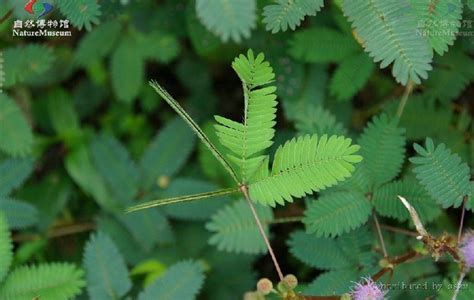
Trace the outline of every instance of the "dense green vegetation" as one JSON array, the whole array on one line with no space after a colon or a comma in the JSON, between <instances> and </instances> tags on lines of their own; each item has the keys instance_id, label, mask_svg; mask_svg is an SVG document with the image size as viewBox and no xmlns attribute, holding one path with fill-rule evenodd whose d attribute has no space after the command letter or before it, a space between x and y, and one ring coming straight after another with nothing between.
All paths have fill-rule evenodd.
<instances>
[{"instance_id":1,"label":"dense green vegetation","mask_svg":"<svg viewBox=\"0 0 474 300\"><path fill-rule=\"evenodd\" d=\"M123 299L158 300L227 299L429 299L474 300L474 223L474 86L474 2L470 0L278 0L46 1L4 0L0 6L0 300ZM65 36L44 36L43 29Z\"/></svg>"}]
</instances>

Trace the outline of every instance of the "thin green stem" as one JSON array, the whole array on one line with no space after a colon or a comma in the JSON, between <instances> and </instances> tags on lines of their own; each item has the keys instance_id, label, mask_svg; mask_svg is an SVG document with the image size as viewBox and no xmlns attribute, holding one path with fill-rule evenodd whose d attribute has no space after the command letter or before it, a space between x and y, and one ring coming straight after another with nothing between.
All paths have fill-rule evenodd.
<instances>
[{"instance_id":1,"label":"thin green stem","mask_svg":"<svg viewBox=\"0 0 474 300\"><path fill-rule=\"evenodd\" d=\"M467 197L465 196L463 200L461 210L462 210L461 215L460 223L458 231L457 244L459 245L461 241L463 226L464 222L465 210L465 205L467 201Z\"/></svg>"},{"instance_id":2,"label":"thin green stem","mask_svg":"<svg viewBox=\"0 0 474 300\"><path fill-rule=\"evenodd\" d=\"M400 119L402 115L409 97L413 89L414 85L413 81L410 80L407 85L404 92L403 96L400 102L399 106L397 110L396 116Z\"/></svg>"},{"instance_id":3,"label":"thin green stem","mask_svg":"<svg viewBox=\"0 0 474 300\"><path fill-rule=\"evenodd\" d=\"M380 242L384 257L387 258L388 256L388 255L385 244L382 232L381 231L379 222L377 217L374 211L373 215L374 221L378 236Z\"/></svg>"},{"instance_id":4,"label":"thin green stem","mask_svg":"<svg viewBox=\"0 0 474 300\"><path fill-rule=\"evenodd\" d=\"M277 259L272 247L266 234L262 224L250 197L248 193L247 187L243 184L240 189L248 203L260 232L262 237L263 238L268 250L271 257L276 270L279 277L280 281L283 281L284 277Z\"/></svg>"},{"instance_id":5,"label":"thin green stem","mask_svg":"<svg viewBox=\"0 0 474 300\"><path fill-rule=\"evenodd\" d=\"M177 203L199 200L207 198L219 196L226 195L239 192L239 188L229 188L231 189L226 189L196 194L169 198L164 199L160 199L154 200L127 208L125 211L128 213L153 207Z\"/></svg>"},{"instance_id":6,"label":"thin green stem","mask_svg":"<svg viewBox=\"0 0 474 300\"><path fill-rule=\"evenodd\" d=\"M456 285L456 287L453 295L452 300L457 300L457 297L459 293L462 283L466 274L464 273L466 272L461 272L460 277Z\"/></svg>"},{"instance_id":7,"label":"thin green stem","mask_svg":"<svg viewBox=\"0 0 474 300\"><path fill-rule=\"evenodd\" d=\"M149 83L162 98L177 112L180 116L191 128L198 137L211 152L217 160L221 163L231 176L238 185L240 185L238 178L235 171L203 131L172 96L155 81L151 81Z\"/></svg>"}]
</instances>

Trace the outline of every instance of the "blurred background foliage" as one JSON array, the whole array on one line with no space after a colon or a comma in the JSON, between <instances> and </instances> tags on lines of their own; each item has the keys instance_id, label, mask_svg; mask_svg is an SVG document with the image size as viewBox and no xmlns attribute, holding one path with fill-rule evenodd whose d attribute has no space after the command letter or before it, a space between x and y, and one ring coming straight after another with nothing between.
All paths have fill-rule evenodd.
<instances>
[{"instance_id":1,"label":"blurred background foliage","mask_svg":"<svg viewBox=\"0 0 474 300\"><path fill-rule=\"evenodd\" d=\"M140 201L214 190L231 186L232 181L187 127L146 83L154 78L174 95L214 140L213 115L218 114L240 121L243 104L241 83L230 67L232 59L249 48L265 54L275 71L279 106L275 147L288 138L305 133L340 134L356 138L373 116L383 112L394 116L405 88L407 81L372 60L360 45L361 41L342 12L342 1L323 1L308 10L292 10L291 1L247 0L236 1L172 0L51 1L55 10L46 19L69 19L71 24L72 37L12 37L13 21L33 18L23 10L26 0L0 0L0 47L3 58L0 101L0 230L5 239L10 229L14 255L8 258L9 249L1 247L0 278L3 282L2 299L31 299L31 294L11 297L26 287L14 281L27 278L32 292L46 285L46 278L61 287L50 289L49 299L68 299L75 295L80 299L162 299L156 295L168 294L171 299L225 299L241 299L244 292L253 289L259 276L275 277L271 261L261 254L266 252L249 212L239 199L224 197L124 214L124 208ZM427 78L414 87L399 123L406 131L408 157L414 154L411 144L430 136L437 144L444 143L472 167L474 156L472 114L474 107L474 37L460 35L448 50L438 46ZM295 273L302 282L310 283L305 291L313 294L344 293L361 274L361 265L367 274L376 271L381 254L371 223L334 241L305 233L301 223L280 223L276 220L303 215L306 205L300 200L272 210L262 206L260 213L268 228L284 269ZM393 280L409 282L447 282L456 277L457 269L446 260L438 264L425 259L397 268ZM459 209L434 210L421 213L432 232L456 232ZM394 256L418 245L413 238L386 231L387 247ZM468 0L461 11L463 21L455 29L474 32L473 2ZM388 226L413 227L407 216L385 211L380 221ZM420 299L437 293L430 289L417 292L391 291L391 299ZM399 177L413 179L410 165L405 161ZM341 251L325 253L321 246L327 242ZM213 233L217 227L229 242L219 242ZM438 299L450 299L450 292L442 290ZM289 12L283 22L276 17L282 10ZM473 227L472 213L468 213L467 226ZM464 297L472 300L472 287Z\"/></svg>"}]
</instances>

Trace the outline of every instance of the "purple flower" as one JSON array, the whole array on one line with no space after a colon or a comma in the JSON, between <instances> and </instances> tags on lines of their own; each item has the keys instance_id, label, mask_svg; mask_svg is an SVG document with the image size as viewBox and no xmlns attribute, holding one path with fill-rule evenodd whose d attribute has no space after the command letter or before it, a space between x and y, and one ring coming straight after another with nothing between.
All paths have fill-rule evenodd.
<instances>
[{"instance_id":1,"label":"purple flower","mask_svg":"<svg viewBox=\"0 0 474 300\"><path fill-rule=\"evenodd\" d=\"M464 258L465 266L467 269L467 271L472 268L474 268L474 231L468 229L467 233L465 233L463 238L461 242L460 252L463 258Z\"/></svg>"},{"instance_id":2,"label":"purple flower","mask_svg":"<svg viewBox=\"0 0 474 300\"><path fill-rule=\"evenodd\" d=\"M351 293L352 298L350 299L357 300L383 300L385 295L385 293L372 279L368 278L364 278L365 283L356 283L356 284Z\"/></svg>"}]
</instances>

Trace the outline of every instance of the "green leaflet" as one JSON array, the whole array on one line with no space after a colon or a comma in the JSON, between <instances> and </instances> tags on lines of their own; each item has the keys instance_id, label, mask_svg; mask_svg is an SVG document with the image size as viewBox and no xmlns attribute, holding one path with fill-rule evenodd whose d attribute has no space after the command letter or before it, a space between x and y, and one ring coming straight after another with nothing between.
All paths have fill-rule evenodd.
<instances>
[{"instance_id":1,"label":"green leaflet","mask_svg":"<svg viewBox=\"0 0 474 300\"><path fill-rule=\"evenodd\" d=\"M420 182L434 199L445 208L450 207L460 207L464 197L470 195L470 170L467 164L461 161L461 158L446 148L445 144L439 144L436 148L431 138L426 138L425 148L415 143L414 148L418 155L409 159L416 166L413 171Z\"/></svg>"},{"instance_id":2,"label":"green leaflet","mask_svg":"<svg viewBox=\"0 0 474 300\"><path fill-rule=\"evenodd\" d=\"M448 51L448 46L452 46L459 30L461 26L461 23L463 8L462 0L448 0L444 1L422 0L409 0L417 16L418 23L417 28L417 34L421 36L427 36L431 47L440 55L442 55Z\"/></svg>"},{"instance_id":3,"label":"green leaflet","mask_svg":"<svg viewBox=\"0 0 474 300\"><path fill-rule=\"evenodd\" d=\"M358 92L362 89L369 79L375 69L372 60L364 53L359 53L343 60L336 70L330 82L330 93L336 97L339 101L349 101Z\"/></svg>"},{"instance_id":4,"label":"green leaflet","mask_svg":"<svg viewBox=\"0 0 474 300\"><path fill-rule=\"evenodd\" d=\"M343 135L347 134L346 128L344 128L343 124L337 121L335 116L329 111L320 106L315 107L309 106L304 110L297 114L295 124L296 130L297 128L299 134L317 134L321 136L325 134L332 135Z\"/></svg>"},{"instance_id":5,"label":"green leaflet","mask_svg":"<svg viewBox=\"0 0 474 300\"><path fill-rule=\"evenodd\" d=\"M74 57L74 63L81 66L86 66L95 63L111 52L119 37L122 26L118 20L111 20L95 28L81 39ZM107 43L102 42L107 38Z\"/></svg>"},{"instance_id":6,"label":"green leaflet","mask_svg":"<svg viewBox=\"0 0 474 300\"><path fill-rule=\"evenodd\" d=\"M220 39L206 29L199 20L195 12L195 5L193 2L189 2L186 9L186 28L192 45L194 49L198 55L204 56L218 49L221 44Z\"/></svg>"},{"instance_id":7,"label":"green leaflet","mask_svg":"<svg viewBox=\"0 0 474 300\"><path fill-rule=\"evenodd\" d=\"M113 194L121 204L127 204L135 197L138 191L139 181L139 172L135 163L131 158L130 155L124 145L114 137L106 134L101 134L94 138L90 145L91 156L93 163L108 186Z\"/></svg>"},{"instance_id":8,"label":"green leaflet","mask_svg":"<svg viewBox=\"0 0 474 300\"><path fill-rule=\"evenodd\" d=\"M139 295L138 300L174 300L178 299L183 300L194 300L196 296L203 284L205 276L204 277L202 266L196 262L192 261L184 261L171 266L166 272L163 277L158 278L152 285L147 288Z\"/></svg>"},{"instance_id":9,"label":"green leaflet","mask_svg":"<svg viewBox=\"0 0 474 300\"><path fill-rule=\"evenodd\" d=\"M407 178L406 180L391 182L375 190L373 197L373 204L378 213L384 216L391 217L403 221L411 220L410 215L397 196L400 195L407 199L417 212L423 224L426 224L436 218L441 214L442 210L437 206L435 201L416 180Z\"/></svg>"},{"instance_id":10,"label":"green leaflet","mask_svg":"<svg viewBox=\"0 0 474 300\"><path fill-rule=\"evenodd\" d=\"M0 213L0 283L2 282L8 272L13 258L13 254L12 249L13 247L11 237L6 218L2 210Z\"/></svg>"},{"instance_id":11,"label":"green leaflet","mask_svg":"<svg viewBox=\"0 0 474 300\"><path fill-rule=\"evenodd\" d=\"M83 258L83 264L86 271L87 284L87 288L90 299L95 300L113 300L118 299L126 294L130 289L132 285L131 281L128 275L128 270L123 258L112 240L105 233L100 232L92 235L86 245Z\"/></svg>"},{"instance_id":12,"label":"green leaflet","mask_svg":"<svg viewBox=\"0 0 474 300\"><path fill-rule=\"evenodd\" d=\"M227 155L231 161L235 163L240 171L240 176L241 182L247 183L263 160L266 156L258 154L272 145L272 140L275 132L274 128L276 115L276 86L265 86L273 81L275 76L271 67L268 62L264 61L264 56L262 52L255 57L252 50L249 50L246 57L242 54L231 63L233 68L239 76L243 84L245 103L243 124L218 116L215 117L218 124L214 127L221 143L232 152Z\"/></svg>"},{"instance_id":13,"label":"green leaflet","mask_svg":"<svg viewBox=\"0 0 474 300\"><path fill-rule=\"evenodd\" d=\"M37 224L39 220L39 213L37 208L30 203L9 198L4 198L0 197L0 211L2 211L11 229L21 229L32 226Z\"/></svg>"},{"instance_id":14,"label":"green leaflet","mask_svg":"<svg viewBox=\"0 0 474 300\"><path fill-rule=\"evenodd\" d=\"M148 146L142 156L140 162L140 166L143 176L143 181L142 185L145 189L149 189L155 185L157 180L161 176L172 177L184 166L194 147L196 137L186 124L178 116L170 122L159 132Z\"/></svg>"},{"instance_id":15,"label":"green leaflet","mask_svg":"<svg viewBox=\"0 0 474 300\"><path fill-rule=\"evenodd\" d=\"M32 131L21 110L13 100L4 93L0 93L0 138L0 150L14 156L24 156L31 152L31 148L33 143L33 136Z\"/></svg>"},{"instance_id":16,"label":"green leaflet","mask_svg":"<svg viewBox=\"0 0 474 300\"><path fill-rule=\"evenodd\" d=\"M251 212L245 200L240 200L232 204L229 204L218 211L206 225L206 229L214 233L209 240L209 244L216 245L219 250L223 251L239 253L247 253L252 254L265 253L267 250ZM268 235L268 223L273 220L272 210L267 206L256 205L256 210L262 223L266 224L265 229Z\"/></svg>"},{"instance_id":17,"label":"green leaflet","mask_svg":"<svg viewBox=\"0 0 474 300\"><path fill-rule=\"evenodd\" d=\"M358 46L351 38L351 37L336 30L323 27L317 27L308 29L301 30L293 34L293 38L289 41L289 54L294 58L301 61L311 63L320 63L339 62L360 51Z\"/></svg>"},{"instance_id":18,"label":"green leaflet","mask_svg":"<svg viewBox=\"0 0 474 300\"><path fill-rule=\"evenodd\" d=\"M291 202L294 197L302 197L324 189L334 185L338 182L350 177L355 168L353 164L360 162L363 158L355 153L359 150L359 146L351 144L351 139L340 136L332 136L328 138L325 134L320 138L316 135L306 135L288 141L276 151L271 173L268 169L268 159L263 163L249 187L251 199L265 205L275 206L276 202L283 205L285 200Z\"/></svg>"},{"instance_id":19,"label":"green leaflet","mask_svg":"<svg viewBox=\"0 0 474 300\"><path fill-rule=\"evenodd\" d=\"M297 26L300 26L301 21L307 16L315 16L321 9L324 5L324 0L294 0L296 1L288 0L277 0L276 3L265 6L263 10L263 23L266 24L265 29L274 33L281 31L285 31L289 28L294 31Z\"/></svg>"},{"instance_id":20,"label":"green leaflet","mask_svg":"<svg viewBox=\"0 0 474 300\"><path fill-rule=\"evenodd\" d=\"M30 266L24 266L14 269L9 275L0 288L0 299L5 300L30 300L39 297L40 299L57 300L71 299L80 294L81 291L85 284L83 277L84 272L74 265L65 263L49 263Z\"/></svg>"},{"instance_id":21,"label":"green leaflet","mask_svg":"<svg viewBox=\"0 0 474 300\"><path fill-rule=\"evenodd\" d=\"M368 220L372 212L372 207L370 203L363 194L355 192L342 192L334 192L321 196L318 200L314 200L310 202L305 213L304 222L309 233L313 233L318 237L326 237L337 236L361 226Z\"/></svg>"},{"instance_id":22,"label":"green leaflet","mask_svg":"<svg viewBox=\"0 0 474 300\"><path fill-rule=\"evenodd\" d=\"M92 24L100 24L99 16L101 15L100 6L95 0L78 0L76 1L58 1L54 4L58 5L60 11L65 15L66 15L73 25L79 29L82 29L84 26L89 32L92 28Z\"/></svg>"},{"instance_id":23,"label":"green leaflet","mask_svg":"<svg viewBox=\"0 0 474 300\"><path fill-rule=\"evenodd\" d=\"M368 52L375 62L381 62L380 67L384 68L393 63L392 73L398 83L399 82L405 86L409 80L419 83L428 77L428 72L432 69L431 64L433 55L428 41L424 38L416 34L417 19L410 3L408 0L393 1L389 0L344 0L343 10L348 17L357 33L361 38L366 52Z\"/></svg>"},{"instance_id":24,"label":"green leaflet","mask_svg":"<svg viewBox=\"0 0 474 300\"><path fill-rule=\"evenodd\" d=\"M374 118L367 126L358 141L361 147L361 154L364 159L361 165L366 169L366 173L369 177L372 185L377 186L393 179L400 171L405 155L405 144L406 142L404 134L405 130L397 127L399 121L395 118L391 119L385 114Z\"/></svg>"},{"instance_id":25,"label":"green leaflet","mask_svg":"<svg viewBox=\"0 0 474 300\"><path fill-rule=\"evenodd\" d=\"M196 13L203 25L210 31L219 37L224 43L231 39L235 42L240 42L244 38L250 37L250 32L256 25L256 0L250 0L197 0L196 3Z\"/></svg>"},{"instance_id":26,"label":"green leaflet","mask_svg":"<svg viewBox=\"0 0 474 300\"><path fill-rule=\"evenodd\" d=\"M133 37L127 36L122 39L122 40L112 55L111 59L110 68L112 82L112 86L118 100L124 102L129 103L133 101L138 94L144 83L144 64L140 50L137 46L137 41Z\"/></svg>"},{"instance_id":27,"label":"green leaflet","mask_svg":"<svg viewBox=\"0 0 474 300\"><path fill-rule=\"evenodd\" d=\"M34 166L34 161L30 156L25 158L17 159L13 158L4 160L0 162L0 197L6 196L10 194L13 190L22 185L25 180L29 177L33 170Z\"/></svg>"}]
</instances>

